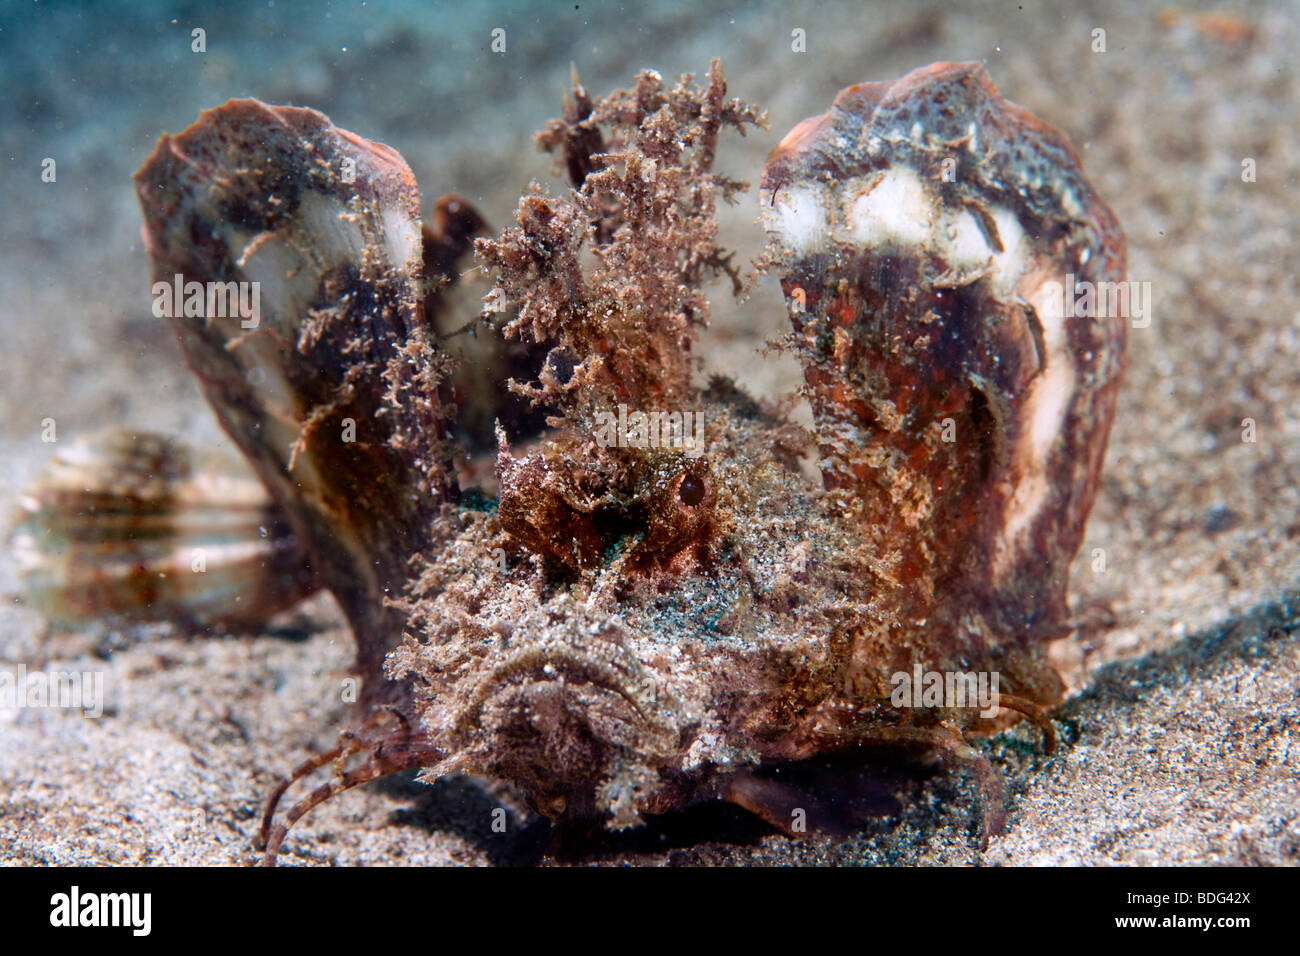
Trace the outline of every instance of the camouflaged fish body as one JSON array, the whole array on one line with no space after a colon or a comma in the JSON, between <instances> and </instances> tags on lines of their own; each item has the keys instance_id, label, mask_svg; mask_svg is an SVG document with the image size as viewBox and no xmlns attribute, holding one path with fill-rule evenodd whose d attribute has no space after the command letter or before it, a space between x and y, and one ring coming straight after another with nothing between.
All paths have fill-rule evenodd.
<instances>
[{"instance_id":1,"label":"camouflaged fish body","mask_svg":"<svg viewBox=\"0 0 1300 956\"><path fill-rule=\"evenodd\" d=\"M799 807L828 822L853 823L859 802L825 796L829 759L843 793L894 787L864 779L862 766L932 758L976 768L990 795L986 828L1000 828L997 776L962 736L996 729L1058 703L1063 687L1044 649L1069 630L1065 579L1097 487L1124 351L1124 320L1066 317L1050 300L1051 281L1123 279L1125 238L1060 135L999 96L978 64L936 64L896 82L846 89L828 114L799 124L772 153L759 191L769 267L780 273L816 425L812 437L722 380L700 390L690 383L689 345L708 314L701 283L728 266L716 243L712 200L739 187L711 171L719 129L756 122L756 112L730 100L716 62L704 89L642 73L636 88L594 104L580 86L542 143L561 152L576 191L566 200L531 192L520 203L516 226L477 247L496 282L485 329L514 337L511 363L531 362L532 381L487 382L477 390L426 316L471 232L425 231L411 171L394 151L335 128L319 113L234 100L160 146L136 176L155 281L259 283L260 317L175 314L170 320L207 398L266 489L250 512L297 556L261 554L262 589L252 603L270 610L318 586L336 594L358 640L358 669L372 689L344 743L304 765L285 785L328 763L360 759L270 828L281 786L267 811L271 857L291 823L330 794L403 767L486 775L511 783L534 811L560 821L598 820L618 828L703 799L728 798L788 831ZM494 496L459 484L451 459L457 420L505 419L507 391L534 401L551 416L541 434L498 434ZM891 680L912 668L1002 674L1002 711L991 714L945 702L901 709L891 698ZM57 517L68 501L35 495L26 519L29 562L46 604L96 610L75 575L59 586ZM672 415L700 414L701 445L687 450L655 430ZM817 447L823 484L808 484L797 462ZM131 543L138 566L153 570L162 558ZM203 617L221 617L196 579ZM130 613L122 591L101 610Z\"/></svg>"}]
</instances>

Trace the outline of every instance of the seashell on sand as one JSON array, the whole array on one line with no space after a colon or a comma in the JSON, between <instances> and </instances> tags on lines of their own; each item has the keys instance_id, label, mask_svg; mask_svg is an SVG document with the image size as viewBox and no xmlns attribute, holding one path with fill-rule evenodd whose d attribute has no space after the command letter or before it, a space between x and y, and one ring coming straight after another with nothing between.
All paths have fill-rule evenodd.
<instances>
[{"instance_id":1,"label":"seashell on sand","mask_svg":"<svg viewBox=\"0 0 1300 956\"><path fill-rule=\"evenodd\" d=\"M294 605L317 588L281 511L272 504L262 484L242 464L214 455L198 455L180 443L158 435L111 431L78 442L52 459L37 482L22 495L11 541L29 601L55 623L74 624L98 619L175 620L198 626L263 626L269 616Z\"/></svg>"}]
</instances>

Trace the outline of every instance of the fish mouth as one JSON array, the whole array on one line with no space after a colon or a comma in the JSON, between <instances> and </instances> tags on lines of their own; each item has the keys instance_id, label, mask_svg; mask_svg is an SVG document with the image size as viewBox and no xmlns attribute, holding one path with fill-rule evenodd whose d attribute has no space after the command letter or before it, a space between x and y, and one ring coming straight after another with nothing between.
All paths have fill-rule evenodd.
<instances>
[{"instance_id":1,"label":"fish mouth","mask_svg":"<svg viewBox=\"0 0 1300 956\"><path fill-rule=\"evenodd\" d=\"M456 771L494 777L513 786L536 812L553 819L608 817L616 804L628 804L627 792L641 794L633 803L639 805L680 749L683 732L673 709L657 698L659 678L629 659L615 664L570 650L546 655L529 649L497 666L481 678L450 726L458 755L449 761ZM639 820L635 806L628 806L624 816Z\"/></svg>"}]
</instances>

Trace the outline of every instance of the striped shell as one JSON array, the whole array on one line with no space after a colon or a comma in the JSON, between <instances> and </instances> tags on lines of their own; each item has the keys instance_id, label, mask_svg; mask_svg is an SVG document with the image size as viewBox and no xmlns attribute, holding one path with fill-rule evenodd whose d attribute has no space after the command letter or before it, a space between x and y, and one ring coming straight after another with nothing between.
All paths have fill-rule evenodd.
<instances>
[{"instance_id":1,"label":"striped shell","mask_svg":"<svg viewBox=\"0 0 1300 956\"><path fill-rule=\"evenodd\" d=\"M179 621L204 626L217 623L256 626L315 590L280 510L272 505L263 485L241 465L215 455L198 456L180 444L163 436L112 431L75 443L52 459L37 482L22 495L11 541L29 601L55 622L71 623L102 618Z\"/></svg>"}]
</instances>

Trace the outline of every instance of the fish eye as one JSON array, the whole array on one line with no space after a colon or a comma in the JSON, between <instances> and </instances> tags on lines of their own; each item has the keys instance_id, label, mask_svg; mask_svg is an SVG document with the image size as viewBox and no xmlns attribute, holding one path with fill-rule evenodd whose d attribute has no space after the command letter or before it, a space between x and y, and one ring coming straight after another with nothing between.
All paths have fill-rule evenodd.
<instances>
[{"instance_id":1,"label":"fish eye","mask_svg":"<svg viewBox=\"0 0 1300 956\"><path fill-rule=\"evenodd\" d=\"M558 347L551 350L546 357L545 364L559 385L564 386L570 382L576 370L578 363L573 355L567 348Z\"/></svg>"},{"instance_id":2,"label":"fish eye","mask_svg":"<svg viewBox=\"0 0 1300 956\"><path fill-rule=\"evenodd\" d=\"M703 479L687 474L681 481L678 488L678 497L683 504L689 507L695 507L703 501L705 494L705 485Z\"/></svg>"}]
</instances>

